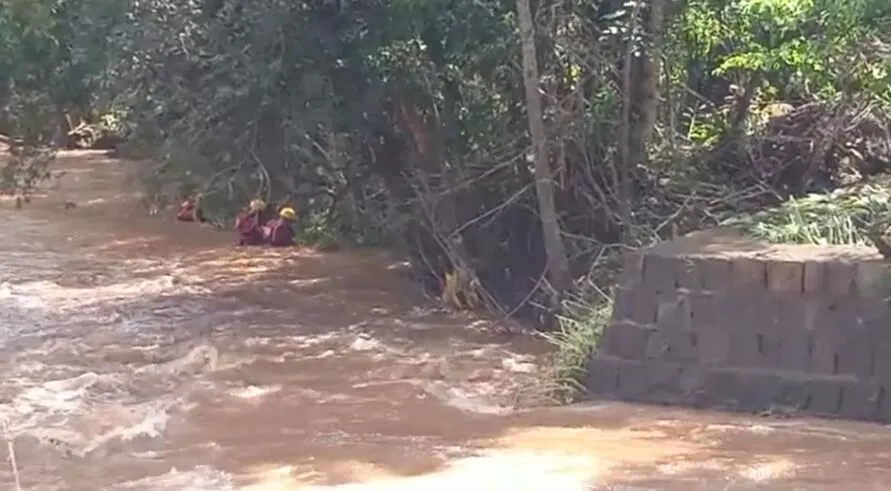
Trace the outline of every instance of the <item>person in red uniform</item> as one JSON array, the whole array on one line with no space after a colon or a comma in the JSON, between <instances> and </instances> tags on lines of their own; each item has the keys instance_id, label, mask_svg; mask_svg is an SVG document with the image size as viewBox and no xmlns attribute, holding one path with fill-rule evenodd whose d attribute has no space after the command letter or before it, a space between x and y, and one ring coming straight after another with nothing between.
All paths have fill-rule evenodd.
<instances>
[{"instance_id":1,"label":"person in red uniform","mask_svg":"<svg viewBox=\"0 0 891 491\"><path fill-rule=\"evenodd\" d=\"M265 214L267 207L265 202L259 199L255 199L250 202L248 210L239 215L236 219L235 228L237 236L237 244L241 246L260 245L264 243L264 239L263 228L266 224L267 218Z\"/></svg>"},{"instance_id":2,"label":"person in red uniform","mask_svg":"<svg viewBox=\"0 0 891 491\"><path fill-rule=\"evenodd\" d=\"M195 198L196 199L187 198L181 203L176 216L177 221L188 222L204 222L204 217L199 205L200 201L200 195Z\"/></svg>"},{"instance_id":3,"label":"person in red uniform","mask_svg":"<svg viewBox=\"0 0 891 491\"><path fill-rule=\"evenodd\" d=\"M285 207L279 211L279 218L271 221L264 228L264 237L269 245L276 247L286 247L294 245L294 231L293 224L297 218L295 210L290 207Z\"/></svg>"}]
</instances>

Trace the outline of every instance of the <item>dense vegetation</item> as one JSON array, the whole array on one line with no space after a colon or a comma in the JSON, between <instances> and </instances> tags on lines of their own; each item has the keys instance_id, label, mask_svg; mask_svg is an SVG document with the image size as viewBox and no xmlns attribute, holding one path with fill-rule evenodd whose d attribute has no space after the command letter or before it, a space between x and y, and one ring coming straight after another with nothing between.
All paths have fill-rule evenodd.
<instances>
[{"instance_id":1,"label":"dense vegetation","mask_svg":"<svg viewBox=\"0 0 891 491\"><path fill-rule=\"evenodd\" d=\"M755 213L795 197L826 192L887 170L891 161L890 3L884 0L641 0L613 1L391 0L0 0L0 132L10 136L16 156L3 172L3 193L25 193L46 174L50 145L116 146L122 154L147 158L139 177L151 207L184 194L200 192L209 217L222 223L252 196L289 200L300 209L304 239L324 242L344 239L398 247L410 257L419 279L437 290L446 276L445 301L471 307L480 302L505 314L539 302L549 312L588 285L608 283L608 267L602 267L614 251ZM749 229L793 240L817 240L821 226L801 225L792 233L777 231L782 217Z\"/></svg>"}]
</instances>

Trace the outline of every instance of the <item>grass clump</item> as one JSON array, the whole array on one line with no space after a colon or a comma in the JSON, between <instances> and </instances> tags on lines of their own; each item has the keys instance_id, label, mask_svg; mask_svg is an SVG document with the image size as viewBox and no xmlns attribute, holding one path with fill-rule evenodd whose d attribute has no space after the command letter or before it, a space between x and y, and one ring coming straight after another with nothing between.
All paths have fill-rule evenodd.
<instances>
[{"instance_id":1,"label":"grass clump","mask_svg":"<svg viewBox=\"0 0 891 491\"><path fill-rule=\"evenodd\" d=\"M613 308L612 299L607 295L600 293L596 302L577 299L566 302L563 315L559 320L559 326L556 331L544 334L545 339L555 348L551 369L551 386L549 390L550 396L556 403L567 404L576 401L583 390L583 384L588 360L594 352L611 317Z\"/></svg>"},{"instance_id":2,"label":"grass clump","mask_svg":"<svg viewBox=\"0 0 891 491\"><path fill-rule=\"evenodd\" d=\"M852 245L872 245L870 239L865 235L866 231L886 223L891 215L891 194L886 186L866 185L854 188L842 188L826 194L813 194L800 198L792 198L777 207L749 215L726 220L724 224L738 229L751 236L779 244Z\"/></svg>"}]
</instances>

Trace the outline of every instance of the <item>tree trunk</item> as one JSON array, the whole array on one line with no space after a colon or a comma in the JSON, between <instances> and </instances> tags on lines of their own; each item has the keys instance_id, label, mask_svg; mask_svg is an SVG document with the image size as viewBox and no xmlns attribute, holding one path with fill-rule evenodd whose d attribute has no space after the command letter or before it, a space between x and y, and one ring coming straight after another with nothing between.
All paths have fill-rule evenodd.
<instances>
[{"instance_id":1,"label":"tree trunk","mask_svg":"<svg viewBox=\"0 0 891 491\"><path fill-rule=\"evenodd\" d=\"M731 118L730 127L725 135L726 141L733 145L741 144L745 138L752 104L763 80L763 73L757 72L748 77L735 94L735 101Z\"/></svg>"},{"instance_id":2,"label":"tree trunk","mask_svg":"<svg viewBox=\"0 0 891 491\"><path fill-rule=\"evenodd\" d=\"M645 15L644 27L647 40L646 47L643 54L632 61L634 70L632 94L633 112L633 124L630 137L630 164L634 166L643 163L646 157L646 148L655 126L659 102L659 86L661 67L661 55L662 35L664 20L664 7L663 0L651 0Z\"/></svg>"},{"instance_id":3,"label":"tree trunk","mask_svg":"<svg viewBox=\"0 0 891 491\"><path fill-rule=\"evenodd\" d=\"M646 149L655 125L659 103L659 86L661 67L661 55L660 50L664 20L664 0L653 0L645 7L636 3L630 17L631 27L622 69L622 84L624 95L620 133L620 172L618 196L620 213L626 233L626 240L631 239L627 234L631 219L631 208L634 195L633 175L635 168L646 161ZM637 45L639 32L643 33L644 45Z\"/></svg>"},{"instance_id":4,"label":"tree trunk","mask_svg":"<svg viewBox=\"0 0 891 491\"><path fill-rule=\"evenodd\" d=\"M532 141L537 197L547 257L547 275L558 295L567 292L572 287L572 279L565 247L562 239L555 202L553 185L543 121L535 43L535 33L529 0L516 0L522 47L522 58L530 136Z\"/></svg>"}]
</instances>

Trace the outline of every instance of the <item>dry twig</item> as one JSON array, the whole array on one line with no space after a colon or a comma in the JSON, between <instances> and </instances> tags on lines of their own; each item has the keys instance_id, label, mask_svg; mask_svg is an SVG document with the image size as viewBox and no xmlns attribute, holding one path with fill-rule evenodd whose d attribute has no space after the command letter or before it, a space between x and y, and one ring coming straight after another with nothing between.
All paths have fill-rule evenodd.
<instances>
[{"instance_id":1,"label":"dry twig","mask_svg":"<svg viewBox=\"0 0 891 491\"><path fill-rule=\"evenodd\" d=\"M3 431L7 446L8 457L15 484L15 491L22 491L20 476L16 459L13 440L10 434L7 422L3 420Z\"/></svg>"}]
</instances>

